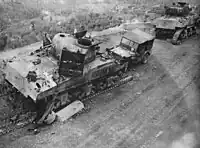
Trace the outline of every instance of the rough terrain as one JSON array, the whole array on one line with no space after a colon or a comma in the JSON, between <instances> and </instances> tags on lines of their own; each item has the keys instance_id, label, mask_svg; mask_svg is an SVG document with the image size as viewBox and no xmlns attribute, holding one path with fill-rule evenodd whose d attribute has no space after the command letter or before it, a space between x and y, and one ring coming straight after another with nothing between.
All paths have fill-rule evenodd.
<instances>
[{"instance_id":1,"label":"rough terrain","mask_svg":"<svg viewBox=\"0 0 200 148\"><path fill-rule=\"evenodd\" d=\"M115 89L110 93L99 96L88 102L85 102L87 108L86 112L82 113L71 120L64 123L57 122L54 125L42 128L39 134L35 135L31 132L27 132L28 127L16 131L0 137L0 147L5 148L42 148L46 147L51 148L57 147L62 148L97 148L127 148L131 147L152 148L199 148L200 130L200 120L199 91L200 85L199 72L200 44L199 42L200 36L196 36L186 41L181 46L174 46L165 41L156 40L153 49L153 54L148 64L136 67L134 72L135 76L134 80L125 85ZM114 35L110 37L113 42L117 37Z\"/></svg>"}]
</instances>

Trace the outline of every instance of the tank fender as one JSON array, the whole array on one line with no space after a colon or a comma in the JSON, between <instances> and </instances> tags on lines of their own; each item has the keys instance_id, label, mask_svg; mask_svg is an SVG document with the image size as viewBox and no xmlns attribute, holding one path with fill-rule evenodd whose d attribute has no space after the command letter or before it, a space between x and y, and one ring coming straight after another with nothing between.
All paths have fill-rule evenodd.
<instances>
[{"instance_id":1,"label":"tank fender","mask_svg":"<svg viewBox=\"0 0 200 148\"><path fill-rule=\"evenodd\" d=\"M67 120L73 116L74 115L81 111L84 107L84 105L81 101L77 100L73 102L63 109L59 111L56 113L58 117L59 120L63 122Z\"/></svg>"}]
</instances>

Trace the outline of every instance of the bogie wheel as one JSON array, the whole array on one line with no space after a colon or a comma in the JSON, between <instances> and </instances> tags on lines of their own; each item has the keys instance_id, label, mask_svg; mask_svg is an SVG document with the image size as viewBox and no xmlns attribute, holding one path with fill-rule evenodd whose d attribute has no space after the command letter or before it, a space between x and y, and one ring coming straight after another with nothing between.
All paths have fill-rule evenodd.
<instances>
[{"instance_id":1,"label":"bogie wheel","mask_svg":"<svg viewBox=\"0 0 200 148\"><path fill-rule=\"evenodd\" d=\"M147 53L143 56L141 63L144 64L148 63L148 59L150 55Z\"/></svg>"},{"instance_id":2,"label":"bogie wheel","mask_svg":"<svg viewBox=\"0 0 200 148\"><path fill-rule=\"evenodd\" d=\"M195 35L197 34L197 29L198 28L194 27L192 29L192 34Z\"/></svg>"},{"instance_id":3,"label":"bogie wheel","mask_svg":"<svg viewBox=\"0 0 200 148\"><path fill-rule=\"evenodd\" d=\"M176 45L181 45L181 40L177 40Z\"/></svg>"},{"instance_id":4,"label":"bogie wheel","mask_svg":"<svg viewBox=\"0 0 200 148\"><path fill-rule=\"evenodd\" d=\"M177 41L173 40L170 42L174 45L180 45L182 43L181 40L175 40Z\"/></svg>"}]
</instances>

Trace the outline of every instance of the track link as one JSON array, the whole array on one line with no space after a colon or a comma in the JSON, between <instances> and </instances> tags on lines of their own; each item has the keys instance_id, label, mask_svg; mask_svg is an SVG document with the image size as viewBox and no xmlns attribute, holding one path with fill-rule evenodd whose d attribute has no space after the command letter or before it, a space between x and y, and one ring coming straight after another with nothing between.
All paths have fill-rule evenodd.
<instances>
[{"instance_id":1,"label":"track link","mask_svg":"<svg viewBox=\"0 0 200 148\"><path fill-rule=\"evenodd\" d=\"M81 100L84 101L88 100L92 98L100 95L108 92L115 88L127 83L128 83L128 82L133 80L133 76L128 76L125 78L123 78L119 80L119 82L108 88L104 90L98 92L90 95L83 99Z\"/></svg>"}]
</instances>

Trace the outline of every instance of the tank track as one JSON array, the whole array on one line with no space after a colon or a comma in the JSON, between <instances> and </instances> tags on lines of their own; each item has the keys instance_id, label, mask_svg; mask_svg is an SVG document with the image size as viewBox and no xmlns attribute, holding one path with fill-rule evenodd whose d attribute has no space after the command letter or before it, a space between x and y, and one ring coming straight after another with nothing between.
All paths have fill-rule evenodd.
<instances>
[{"instance_id":1,"label":"tank track","mask_svg":"<svg viewBox=\"0 0 200 148\"><path fill-rule=\"evenodd\" d=\"M171 41L172 44L175 45L179 45L185 40L195 35L196 35L197 31L196 27L195 26L192 26L182 29L177 30L173 36L172 40Z\"/></svg>"},{"instance_id":2,"label":"tank track","mask_svg":"<svg viewBox=\"0 0 200 148\"><path fill-rule=\"evenodd\" d=\"M55 107L54 105L53 111L57 112L62 109L64 108L71 103L76 100L79 100L83 102L88 100L92 98L108 92L115 88L125 84L128 83L128 82L133 80L133 76L131 75L127 75L127 73L125 73L126 75L125 77L124 75L119 78L121 79L118 79L116 83L113 84L109 87L104 88L106 89L100 90L98 91L94 93L94 92L90 94L87 96L85 96L79 99L69 99L72 100L64 105L60 106L58 106L57 107L56 103L60 103L61 101L61 99L56 99L59 101L54 104L56 105Z\"/></svg>"},{"instance_id":3,"label":"tank track","mask_svg":"<svg viewBox=\"0 0 200 148\"><path fill-rule=\"evenodd\" d=\"M158 27L156 30L156 38L158 39L162 39L167 40L165 39L170 39L172 44L175 45L179 45L185 40L193 36L197 33L197 30L195 26L187 26L189 27L179 29L175 31L175 30L159 29Z\"/></svg>"},{"instance_id":4,"label":"tank track","mask_svg":"<svg viewBox=\"0 0 200 148\"><path fill-rule=\"evenodd\" d=\"M81 100L84 101L85 101L92 98L100 95L108 92L115 88L116 88L125 84L133 80L133 76L126 76L128 77L123 78L118 82L120 83L117 83L114 85L104 90L98 92L94 94L92 94L87 97Z\"/></svg>"}]
</instances>

